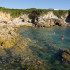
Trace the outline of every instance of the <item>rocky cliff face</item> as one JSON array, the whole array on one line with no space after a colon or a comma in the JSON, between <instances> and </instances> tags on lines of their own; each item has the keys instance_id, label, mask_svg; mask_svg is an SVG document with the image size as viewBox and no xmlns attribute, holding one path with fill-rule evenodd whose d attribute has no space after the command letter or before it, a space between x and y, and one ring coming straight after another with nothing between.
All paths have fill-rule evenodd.
<instances>
[{"instance_id":1,"label":"rocky cliff face","mask_svg":"<svg viewBox=\"0 0 70 70\"><path fill-rule=\"evenodd\" d=\"M62 26L66 26L67 25L66 20L66 19L68 15L68 13L65 13L65 14L60 17L62 18L59 18L55 15L54 15L53 11L50 11L46 14L42 15L38 17L39 18L35 20L35 22L38 26L43 27L41 26L48 27L57 25ZM13 20L9 13L6 13L0 12L0 25L2 21L2 26L4 22L5 24L5 22L10 24L13 25L27 25L25 24L30 25L28 24L29 22L31 27L32 25L32 23L31 23L33 19L31 19L29 18L29 14L24 14L21 16L17 18L13 18Z\"/></svg>"},{"instance_id":2,"label":"rocky cliff face","mask_svg":"<svg viewBox=\"0 0 70 70\"><path fill-rule=\"evenodd\" d=\"M36 22L38 26L42 26L47 27L57 25L61 26L65 26L67 23L65 21L68 15L68 13L65 13L65 14L60 17L62 18L58 18L55 14L54 16L53 11L49 11L48 13L43 15L39 17L38 16L38 21L36 21Z\"/></svg>"},{"instance_id":3,"label":"rocky cliff face","mask_svg":"<svg viewBox=\"0 0 70 70\"><path fill-rule=\"evenodd\" d=\"M30 15L28 14L24 14L21 16L16 18L12 18L10 14L11 13L7 13L3 12L5 13L1 12L0 13L0 26L3 26L7 24L9 25L18 26L22 25L20 26L24 25L28 26L32 26L31 20L28 16ZM28 25L28 23L29 23L29 24Z\"/></svg>"},{"instance_id":4,"label":"rocky cliff face","mask_svg":"<svg viewBox=\"0 0 70 70\"><path fill-rule=\"evenodd\" d=\"M12 17L11 17L9 13L6 13L0 12L0 21L6 21L6 22L11 20Z\"/></svg>"},{"instance_id":5,"label":"rocky cliff face","mask_svg":"<svg viewBox=\"0 0 70 70\"><path fill-rule=\"evenodd\" d=\"M25 21L30 22L31 22L31 21L28 16L30 15L26 14L23 14L22 16L12 19L11 15L9 14L11 13L7 13L3 12L5 13L1 12L0 13L0 21L4 21L8 22L12 20L14 21L12 22L19 22L17 21L22 20L22 22L27 22Z\"/></svg>"},{"instance_id":6,"label":"rocky cliff face","mask_svg":"<svg viewBox=\"0 0 70 70\"><path fill-rule=\"evenodd\" d=\"M32 26L31 20L28 16L28 14L23 14L22 16L15 18L8 22L9 24L17 26L22 26L23 25L28 26Z\"/></svg>"},{"instance_id":7,"label":"rocky cliff face","mask_svg":"<svg viewBox=\"0 0 70 70\"><path fill-rule=\"evenodd\" d=\"M21 23L19 22L23 23L21 22L31 23L31 20L28 16L28 14L23 14L23 15L17 18L13 19L12 18L12 22L17 23Z\"/></svg>"}]
</instances>

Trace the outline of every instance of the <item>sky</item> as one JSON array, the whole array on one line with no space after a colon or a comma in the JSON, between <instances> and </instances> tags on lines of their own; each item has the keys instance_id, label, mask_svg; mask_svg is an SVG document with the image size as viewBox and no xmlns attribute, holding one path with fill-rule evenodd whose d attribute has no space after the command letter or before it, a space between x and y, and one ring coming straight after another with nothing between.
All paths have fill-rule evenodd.
<instances>
[{"instance_id":1,"label":"sky","mask_svg":"<svg viewBox=\"0 0 70 70\"><path fill-rule=\"evenodd\" d=\"M66 10L70 9L70 0L0 0L0 7L2 7L14 9L27 9L32 8L43 9L47 9L51 8L55 9Z\"/></svg>"}]
</instances>

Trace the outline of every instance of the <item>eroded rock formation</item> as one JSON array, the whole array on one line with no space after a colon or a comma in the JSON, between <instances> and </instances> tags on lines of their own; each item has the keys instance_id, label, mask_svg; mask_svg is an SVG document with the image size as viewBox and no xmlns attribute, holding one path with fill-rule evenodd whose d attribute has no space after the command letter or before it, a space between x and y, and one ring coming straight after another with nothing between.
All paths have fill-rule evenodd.
<instances>
[{"instance_id":1,"label":"eroded rock formation","mask_svg":"<svg viewBox=\"0 0 70 70\"><path fill-rule=\"evenodd\" d=\"M70 50L66 50L62 55L63 59L65 59L65 60L70 62Z\"/></svg>"},{"instance_id":2,"label":"eroded rock formation","mask_svg":"<svg viewBox=\"0 0 70 70\"><path fill-rule=\"evenodd\" d=\"M20 35L16 33L14 28L13 28L10 26L4 25L6 26L2 26L2 28L0 25L0 49L1 47L2 46L3 46L3 48L9 49L10 48L15 45L15 44L19 38L18 38L19 36ZM1 45L1 44L2 44L2 45Z\"/></svg>"},{"instance_id":3,"label":"eroded rock formation","mask_svg":"<svg viewBox=\"0 0 70 70\"><path fill-rule=\"evenodd\" d=\"M10 21L12 17L11 16L9 13L4 13L6 12L2 13L4 12L0 12L0 23L2 21L6 21L6 22Z\"/></svg>"},{"instance_id":4,"label":"eroded rock formation","mask_svg":"<svg viewBox=\"0 0 70 70\"><path fill-rule=\"evenodd\" d=\"M14 25L18 26L21 25L19 26L25 25L32 26L32 21L35 21L35 24L37 24L37 26L42 27L40 26L48 27L57 25L60 26L67 26L68 22L67 24L67 19L68 13L66 13L60 17L60 18L55 15L54 15L53 11L50 11L46 14L41 15L35 19L29 17L30 14L22 14L22 16L16 18L12 18L8 12L8 14L6 13L0 12L0 24L3 26L4 25L8 23L10 25ZM32 15L32 14L31 13L31 15ZM1 24L1 23L2 23L3 24Z\"/></svg>"},{"instance_id":5,"label":"eroded rock formation","mask_svg":"<svg viewBox=\"0 0 70 70\"><path fill-rule=\"evenodd\" d=\"M32 26L31 20L28 16L28 14L23 14L22 16L15 18L8 22L10 25L21 26L25 25L26 26Z\"/></svg>"},{"instance_id":6,"label":"eroded rock formation","mask_svg":"<svg viewBox=\"0 0 70 70\"><path fill-rule=\"evenodd\" d=\"M47 27L56 25L61 26L66 26L67 25L66 21L65 21L68 15L66 12L65 14L60 17L62 18L59 18L53 14L53 11L52 11L48 12L48 13L43 15L39 17L38 16L38 21L36 22L38 26L42 26Z\"/></svg>"}]
</instances>

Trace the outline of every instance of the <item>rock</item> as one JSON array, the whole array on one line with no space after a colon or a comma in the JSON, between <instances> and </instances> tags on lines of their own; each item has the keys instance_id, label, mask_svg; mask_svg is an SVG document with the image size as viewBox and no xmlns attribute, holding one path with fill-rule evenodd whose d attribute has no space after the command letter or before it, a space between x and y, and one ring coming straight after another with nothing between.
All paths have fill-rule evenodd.
<instances>
[{"instance_id":1,"label":"rock","mask_svg":"<svg viewBox=\"0 0 70 70\"><path fill-rule=\"evenodd\" d=\"M15 27L20 26L32 26L31 20L32 21L33 20L29 19L28 15L25 14L19 17L15 18L8 22L8 24Z\"/></svg>"},{"instance_id":2,"label":"rock","mask_svg":"<svg viewBox=\"0 0 70 70\"><path fill-rule=\"evenodd\" d=\"M65 59L65 60L70 62L70 50L66 50L65 53L64 51L62 55L63 59Z\"/></svg>"},{"instance_id":3,"label":"rock","mask_svg":"<svg viewBox=\"0 0 70 70\"><path fill-rule=\"evenodd\" d=\"M50 22L51 23L50 26L54 26L55 24L53 19L51 19Z\"/></svg>"},{"instance_id":4,"label":"rock","mask_svg":"<svg viewBox=\"0 0 70 70\"><path fill-rule=\"evenodd\" d=\"M15 45L16 41L18 40L19 34L18 34L13 30L15 29L10 26L3 26L1 27L0 25L0 45L3 41L3 44L0 46L2 46L7 49L8 49ZM8 32L12 31L11 32L11 33Z\"/></svg>"},{"instance_id":5,"label":"rock","mask_svg":"<svg viewBox=\"0 0 70 70\"><path fill-rule=\"evenodd\" d=\"M6 21L6 22L11 20L12 17L11 16L9 13L6 13L0 12L0 20L5 21Z\"/></svg>"},{"instance_id":6,"label":"rock","mask_svg":"<svg viewBox=\"0 0 70 70\"><path fill-rule=\"evenodd\" d=\"M24 23L26 21L30 23L31 23L32 20L29 18L29 14L24 14L21 16L19 17L24 20Z\"/></svg>"},{"instance_id":7,"label":"rock","mask_svg":"<svg viewBox=\"0 0 70 70\"><path fill-rule=\"evenodd\" d=\"M65 15L62 15L61 18L59 18L53 14L53 11L51 11L49 12L48 13L38 17L38 21L36 21L37 25L40 26L44 26L45 27L58 25L59 26L66 26L67 25L65 21L67 17L68 14L66 12Z\"/></svg>"},{"instance_id":8,"label":"rock","mask_svg":"<svg viewBox=\"0 0 70 70\"><path fill-rule=\"evenodd\" d=\"M53 11L50 11L46 14L42 15L37 18L39 19L35 19L35 22L37 26L42 27L48 27L57 25L60 26L70 26L70 25L68 25L66 21L67 19L68 13L65 13L65 14L60 17L62 18L59 18L55 15L54 15ZM6 13L0 12L0 26L8 25L16 27L19 26L32 26L33 17L31 20L29 16L31 14L22 14L20 17L14 18L13 19L9 13Z\"/></svg>"},{"instance_id":9,"label":"rock","mask_svg":"<svg viewBox=\"0 0 70 70\"><path fill-rule=\"evenodd\" d=\"M11 18L13 17L9 14L11 13L7 13L3 12L5 13L1 12L0 13L0 26L8 25L16 27L19 26L32 26L31 20L32 21L29 17L29 14L24 14L19 17L15 18Z\"/></svg>"}]
</instances>

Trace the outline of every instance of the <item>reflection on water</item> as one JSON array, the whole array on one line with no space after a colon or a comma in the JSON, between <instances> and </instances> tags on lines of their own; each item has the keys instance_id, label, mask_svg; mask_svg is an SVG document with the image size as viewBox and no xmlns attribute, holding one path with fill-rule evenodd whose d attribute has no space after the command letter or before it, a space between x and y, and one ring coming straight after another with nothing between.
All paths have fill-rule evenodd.
<instances>
[{"instance_id":1,"label":"reflection on water","mask_svg":"<svg viewBox=\"0 0 70 70\"><path fill-rule=\"evenodd\" d=\"M50 69L51 70L60 70L65 69L66 70L70 70L70 68L66 63L62 62L61 58L61 54L63 51L64 50L70 49L70 28L68 27L59 27L55 28L51 27L53 28L49 28L39 29L41 28L34 29L30 27L25 27L27 28L20 27L18 33L20 33L21 36L23 40L24 36L26 38L30 38L32 41L28 44L31 49L32 50L35 57L40 58L44 60L49 63ZM61 40L61 34L65 35L64 36L64 40Z\"/></svg>"}]
</instances>

